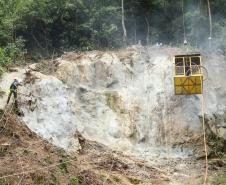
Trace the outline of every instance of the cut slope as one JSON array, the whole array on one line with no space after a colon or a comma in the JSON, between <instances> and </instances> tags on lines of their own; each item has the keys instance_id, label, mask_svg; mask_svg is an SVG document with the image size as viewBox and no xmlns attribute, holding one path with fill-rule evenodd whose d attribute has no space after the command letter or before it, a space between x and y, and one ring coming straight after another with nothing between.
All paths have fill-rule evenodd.
<instances>
[{"instance_id":1,"label":"cut slope","mask_svg":"<svg viewBox=\"0 0 226 185\"><path fill-rule=\"evenodd\" d=\"M86 140L78 133L77 134L82 148L81 149L78 154L68 155L61 149L55 147L48 142L43 140L33 132L28 129L16 116L7 110L7 111L2 118L0 124L1 131L0 140L0 184L14 184L35 185L39 184L48 185L53 184L72 185L77 183L85 185L93 184L94 185L111 184L121 184L130 185L139 183L142 184L165 184L169 179L163 172L149 166L144 167L142 161L134 160L108 148L100 144Z\"/></svg>"},{"instance_id":2,"label":"cut slope","mask_svg":"<svg viewBox=\"0 0 226 185\"><path fill-rule=\"evenodd\" d=\"M83 134L85 138L96 141L116 149L130 153L139 157L143 157L147 155L155 157L186 157L192 155L193 151L191 147L178 146L178 143L183 143L201 134L200 113L200 100L198 95L190 96L174 96L173 87L173 56L185 52L177 48L164 47L160 48L152 47L132 47L123 50L102 52L100 51L95 51L80 53L67 53L60 58L54 61L46 62L30 67L32 69L30 73L34 77L30 84L25 78L26 85L20 89L22 93L20 96L24 115L23 121L34 131L44 138L50 141L56 145L70 151L74 151L78 149L78 141L74 136L74 132L78 131ZM220 55L213 54L205 56L204 65L209 71L208 80L204 82L205 113L207 114L208 119L215 120L214 123L221 125L220 131L224 136L225 132L224 125L224 116L226 100L225 92L226 88L221 79L225 78L225 72L224 57ZM2 79L11 79L12 74L5 74ZM24 80L23 70L19 70L18 74L22 74L21 80ZM0 86L4 89L7 84L2 82ZM217 114L219 119L213 117Z\"/></svg>"}]
</instances>

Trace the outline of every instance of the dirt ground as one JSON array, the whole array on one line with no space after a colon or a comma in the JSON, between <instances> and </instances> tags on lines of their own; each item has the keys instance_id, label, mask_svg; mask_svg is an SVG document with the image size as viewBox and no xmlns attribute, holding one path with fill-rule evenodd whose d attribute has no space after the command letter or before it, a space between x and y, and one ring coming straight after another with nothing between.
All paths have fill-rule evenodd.
<instances>
[{"instance_id":1,"label":"dirt ground","mask_svg":"<svg viewBox=\"0 0 226 185\"><path fill-rule=\"evenodd\" d=\"M85 185L106 185L110 184L119 185L130 185L135 184L146 185L157 184L161 185L172 184L203 184L203 172L205 168L203 160L181 159L163 159L155 165L150 165L147 161L139 160L110 149L105 146L98 143L86 140L79 133L75 133L79 139L81 150L73 154L67 154L64 150L55 147L31 131L26 126L14 112L11 106L0 112L1 117L0 122L0 185L13 185L17 184L26 185L76 185L80 184ZM226 160L214 159L210 161L208 184L225 184L224 177L226 166Z\"/></svg>"},{"instance_id":2,"label":"dirt ground","mask_svg":"<svg viewBox=\"0 0 226 185\"><path fill-rule=\"evenodd\" d=\"M26 127L15 114L11 112L11 106L5 111L1 113L0 132L0 184L4 185L8 184L12 185L16 184L31 185L47 185L54 184L64 185L68 184L72 185L79 184L89 185L114 184L168 184L170 179L161 171L153 167L146 165L141 161L132 159L95 142L87 141L79 134L79 139L82 149L77 153L68 155L66 152L61 149L55 147L35 134Z\"/></svg>"}]
</instances>

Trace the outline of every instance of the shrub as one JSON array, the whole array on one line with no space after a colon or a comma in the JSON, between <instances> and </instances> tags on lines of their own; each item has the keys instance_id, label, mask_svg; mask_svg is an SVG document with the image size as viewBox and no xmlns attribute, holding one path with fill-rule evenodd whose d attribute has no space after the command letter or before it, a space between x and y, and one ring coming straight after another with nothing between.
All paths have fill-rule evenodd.
<instances>
[{"instance_id":1,"label":"shrub","mask_svg":"<svg viewBox=\"0 0 226 185\"><path fill-rule=\"evenodd\" d=\"M9 43L4 47L0 47L0 73L1 75L4 71L5 67L10 64L16 62L16 60L20 60L19 61L23 59L24 47L24 40L20 38L13 43Z\"/></svg>"}]
</instances>

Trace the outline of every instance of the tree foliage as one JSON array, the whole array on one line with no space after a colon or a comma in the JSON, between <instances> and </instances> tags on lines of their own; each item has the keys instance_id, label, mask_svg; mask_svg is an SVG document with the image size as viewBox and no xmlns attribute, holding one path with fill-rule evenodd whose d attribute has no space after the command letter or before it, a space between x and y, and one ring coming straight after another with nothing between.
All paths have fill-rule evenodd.
<instances>
[{"instance_id":1,"label":"tree foliage","mask_svg":"<svg viewBox=\"0 0 226 185\"><path fill-rule=\"evenodd\" d=\"M107 48L117 48L123 46L123 30L121 20L122 13L121 10L121 0L31 0L0 0L0 48L1 54L11 44L16 43L19 37L25 39L25 47L30 51L37 51L44 54L50 54L53 50L59 52L65 50L70 50L74 49L81 50ZM183 43L184 35L184 30L187 39L190 45L199 47L208 45L209 25L207 0L183 0L178 1L174 0L124 0L125 20L125 25L127 33L127 44L137 44L139 40L144 44L152 44L159 42L175 45ZM225 0L210 1L213 24L213 38L212 43L224 50L226 43L226 4ZM182 12L182 1L184 5L184 12ZM183 14L184 16L185 28L183 25Z\"/></svg>"}]
</instances>

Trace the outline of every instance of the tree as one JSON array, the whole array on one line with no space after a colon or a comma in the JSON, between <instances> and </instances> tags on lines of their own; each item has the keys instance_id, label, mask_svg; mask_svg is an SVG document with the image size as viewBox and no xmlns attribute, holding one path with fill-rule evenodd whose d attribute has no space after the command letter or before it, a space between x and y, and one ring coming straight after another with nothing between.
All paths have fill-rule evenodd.
<instances>
[{"instance_id":1,"label":"tree","mask_svg":"<svg viewBox=\"0 0 226 185\"><path fill-rule=\"evenodd\" d=\"M210 29L209 34L209 39L212 39L212 18L211 11L210 2L211 1L207 0L208 7L209 21L209 31Z\"/></svg>"},{"instance_id":2,"label":"tree","mask_svg":"<svg viewBox=\"0 0 226 185\"><path fill-rule=\"evenodd\" d=\"M125 20L124 7L124 0L122 0L122 20L123 34L123 42L126 43L127 41L127 33L125 25Z\"/></svg>"},{"instance_id":3,"label":"tree","mask_svg":"<svg viewBox=\"0 0 226 185\"><path fill-rule=\"evenodd\" d=\"M224 43L226 15L226 2L223 0L213 1L207 0L201 0L197 1L193 0L170 1L162 0L117 0L113 1L109 0L29 0L0 0L0 47L5 48L10 43L15 43L18 37L25 39L25 46L29 52L33 52L40 53L45 56L52 55L53 49L56 53L65 50L86 50L108 48L116 48L132 44L136 44L138 39L144 44L148 44L158 42L162 42L166 44L172 44L176 45L182 43L186 33L186 37L192 46L205 46L208 36L215 38L211 41L219 44L213 44L222 47ZM183 14L186 21L186 26L183 26ZM183 5L184 14L181 13L181 1Z\"/></svg>"}]
</instances>

